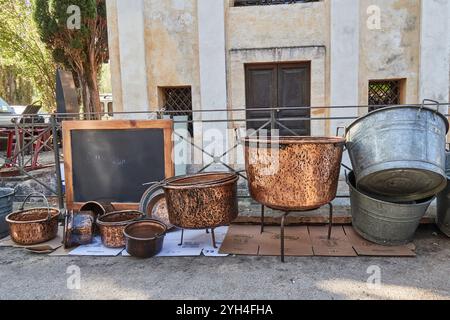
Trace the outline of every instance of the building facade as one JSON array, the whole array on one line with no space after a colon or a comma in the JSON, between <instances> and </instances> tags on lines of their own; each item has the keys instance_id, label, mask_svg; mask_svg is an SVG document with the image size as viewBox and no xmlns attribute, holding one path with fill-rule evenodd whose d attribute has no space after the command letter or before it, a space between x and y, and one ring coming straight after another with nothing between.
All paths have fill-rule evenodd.
<instances>
[{"instance_id":1,"label":"building facade","mask_svg":"<svg viewBox=\"0 0 450 320\"><path fill-rule=\"evenodd\" d=\"M195 119L249 119L265 113L262 108L313 107L294 111L280 111L286 117L338 118L334 120L294 122L291 128L295 133L310 135L334 135L336 127L348 124L348 120L339 118L360 116L370 111L369 107L333 109L326 106L358 106L394 104L417 104L426 98L449 103L450 51L450 0L332 0L310 1L288 0L107 0L110 55L115 111L142 111L168 109L218 110L213 113L194 113ZM235 126L246 126L241 124L208 124L220 130ZM194 124L194 134L203 132L208 123L200 129Z\"/></svg>"}]
</instances>

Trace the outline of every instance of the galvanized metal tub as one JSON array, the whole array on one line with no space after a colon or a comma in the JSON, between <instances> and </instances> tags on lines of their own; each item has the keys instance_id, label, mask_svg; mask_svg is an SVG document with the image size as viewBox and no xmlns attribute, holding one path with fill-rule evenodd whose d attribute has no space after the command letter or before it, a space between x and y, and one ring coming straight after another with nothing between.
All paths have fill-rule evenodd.
<instances>
[{"instance_id":1,"label":"galvanized metal tub","mask_svg":"<svg viewBox=\"0 0 450 320\"><path fill-rule=\"evenodd\" d=\"M0 238L7 236L9 232L7 231L9 230L8 225L5 219L7 215L8 215L12 212L13 208L13 202L15 191L14 189L10 188L0 188Z\"/></svg>"},{"instance_id":2,"label":"galvanized metal tub","mask_svg":"<svg viewBox=\"0 0 450 320\"><path fill-rule=\"evenodd\" d=\"M347 180L350 190L352 220L354 229L364 238L375 243L383 245L400 245L408 243L412 240L421 220L435 197L430 197L423 200L406 203L398 203L388 202L374 198L356 189L354 172L347 175Z\"/></svg>"},{"instance_id":3,"label":"galvanized metal tub","mask_svg":"<svg viewBox=\"0 0 450 320\"><path fill-rule=\"evenodd\" d=\"M398 202L419 200L435 195L444 189L447 182L445 171L445 152L446 134L449 128L448 120L441 113L425 107L395 106L375 111L355 121L346 131L347 147L356 177L356 184L359 189L368 193L388 197L391 201Z\"/></svg>"},{"instance_id":4,"label":"galvanized metal tub","mask_svg":"<svg viewBox=\"0 0 450 320\"><path fill-rule=\"evenodd\" d=\"M439 228L446 236L450 237L450 178L447 181L447 186L442 192L438 194L437 199L437 220L436 222Z\"/></svg>"}]
</instances>

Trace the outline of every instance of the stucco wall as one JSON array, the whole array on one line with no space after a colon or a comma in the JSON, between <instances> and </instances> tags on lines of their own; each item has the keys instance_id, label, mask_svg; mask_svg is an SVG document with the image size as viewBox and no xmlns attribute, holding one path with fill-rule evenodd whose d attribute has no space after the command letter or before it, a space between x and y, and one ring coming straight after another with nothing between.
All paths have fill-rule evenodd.
<instances>
[{"instance_id":1,"label":"stucco wall","mask_svg":"<svg viewBox=\"0 0 450 320\"><path fill-rule=\"evenodd\" d=\"M329 0L313 3L265 6L233 7L233 0L223 0L225 8L224 27L225 32L226 90L221 83L220 95L227 91L227 105L230 110L245 107L244 63L312 60L312 87L311 98L313 106L325 106L344 100L344 96L333 99L332 87L335 93L346 92L339 89L347 82L341 80L342 64L333 65L333 54L338 48L332 46L333 11ZM216 43L214 32L203 32L203 46L199 39L198 0L131 0L143 2L144 47L134 54L121 47L135 44L131 39L121 38L122 30L134 25L132 20L124 26L119 23L121 12L117 12L118 0L107 0L108 9L113 92L117 111L128 104L126 84L133 79L131 70L135 70L144 81L149 109L157 109L163 103L157 87L192 85L193 109L200 109L202 104L201 75L208 77L208 68L201 69L199 49L209 50L209 41ZM358 87L353 90L357 98L355 104L367 105L368 80L407 78L404 103L419 103L425 88L433 88L435 97L443 96L440 91L448 91L449 85L442 84L448 77L440 77L439 86L447 90L437 89L435 76L424 76L421 60L428 52L428 65L432 59L432 52L446 46L439 45L439 39L448 42L449 33L442 35L433 33L434 11L436 7L450 8L444 0L365 0L359 0L359 19L354 19L359 27L351 38L359 42L355 53L351 55L353 62L348 64L349 74L357 74ZM381 30L367 28L367 7L377 5L381 11ZM313 122L313 134L332 134L334 130L328 122ZM316 117L331 115L329 109L315 109L312 114ZM450 14L439 9L440 27ZM145 62L141 63L134 58L144 52ZM439 67L441 74L449 74L448 67ZM423 12L424 5L430 2L436 3ZM243 118L244 114L235 113L233 118ZM138 63L141 69L126 67ZM209 61L209 55L203 52L204 61ZM206 101L215 101L216 97L210 95ZM206 25L210 23L208 15L204 15ZM121 56L121 51L128 52L126 57ZM211 81L207 81L205 87L212 86ZM208 93L218 91L214 86ZM334 42L339 41L340 37L334 37ZM423 21L428 21L427 26L423 26ZM444 59L444 64L449 64L448 59ZM347 11L342 9L343 18ZM145 73L145 78L139 73ZM333 67L335 74L332 78Z\"/></svg>"},{"instance_id":2,"label":"stucco wall","mask_svg":"<svg viewBox=\"0 0 450 320\"><path fill-rule=\"evenodd\" d=\"M146 54L148 81L148 92L151 109L156 109L161 106L163 102L161 97L159 97L158 87L171 86L182 86L191 85L193 97L193 108L198 109L200 105L199 67L198 44L197 0L166 0L164 1L146 1L144 14L145 20Z\"/></svg>"},{"instance_id":3,"label":"stucco wall","mask_svg":"<svg viewBox=\"0 0 450 320\"><path fill-rule=\"evenodd\" d=\"M325 45L327 41L328 25L327 12L328 0L314 3L300 3L285 5L261 6L239 7L230 7L228 14L228 45L230 49L255 48L283 47L303 45Z\"/></svg>"},{"instance_id":4,"label":"stucco wall","mask_svg":"<svg viewBox=\"0 0 450 320\"><path fill-rule=\"evenodd\" d=\"M239 7L229 7L227 21L228 77L228 104L230 109L241 109L245 107L245 71L244 64L249 63L276 62L288 62L311 61L311 106L325 106L328 102L328 70L327 66L329 41L329 20L328 1L313 3L301 3L286 5ZM312 121L311 126L313 135L324 135L327 130L327 124L319 121ZM313 109L312 117L323 117L328 115L328 109ZM245 112L233 112L234 119L245 119ZM236 126L243 126L245 123L240 123Z\"/></svg>"},{"instance_id":5,"label":"stucco wall","mask_svg":"<svg viewBox=\"0 0 450 320\"><path fill-rule=\"evenodd\" d=\"M360 105L368 105L368 86L369 80L377 80L406 78L405 94L403 103L419 103L418 89L419 81L420 43L420 12L421 0L360 0L360 44L359 89ZM369 29L367 25L368 15L367 8L372 5L377 5L381 10L381 30Z\"/></svg>"}]
</instances>

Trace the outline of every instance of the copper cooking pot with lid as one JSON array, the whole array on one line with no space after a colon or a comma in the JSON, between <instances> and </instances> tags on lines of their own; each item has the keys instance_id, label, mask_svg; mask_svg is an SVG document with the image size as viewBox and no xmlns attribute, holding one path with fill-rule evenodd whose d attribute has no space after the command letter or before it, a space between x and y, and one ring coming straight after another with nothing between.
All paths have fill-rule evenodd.
<instances>
[{"instance_id":1,"label":"copper cooking pot with lid","mask_svg":"<svg viewBox=\"0 0 450 320\"><path fill-rule=\"evenodd\" d=\"M269 208L286 211L303 211L316 209L332 201L336 196L345 138L339 137L268 137L266 138L245 138L245 159L249 190L252 198Z\"/></svg>"}]
</instances>

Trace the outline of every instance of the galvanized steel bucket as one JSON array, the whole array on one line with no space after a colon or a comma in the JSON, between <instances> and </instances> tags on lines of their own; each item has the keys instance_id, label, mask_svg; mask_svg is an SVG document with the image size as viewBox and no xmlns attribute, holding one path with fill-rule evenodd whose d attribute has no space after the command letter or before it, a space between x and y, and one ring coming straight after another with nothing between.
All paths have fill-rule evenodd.
<instances>
[{"instance_id":1,"label":"galvanized steel bucket","mask_svg":"<svg viewBox=\"0 0 450 320\"><path fill-rule=\"evenodd\" d=\"M15 193L15 190L11 188L0 188L0 238L2 238L8 235L8 229L9 231L8 225L5 219L7 215L8 215L12 212L13 208L13 201Z\"/></svg>"},{"instance_id":2,"label":"galvanized steel bucket","mask_svg":"<svg viewBox=\"0 0 450 320\"><path fill-rule=\"evenodd\" d=\"M414 201L434 196L445 188L446 184L445 163L446 159L445 154L446 134L449 128L449 123L445 116L437 111L426 107L402 106L396 106L377 110L357 120L346 130L347 146L356 178L356 184L359 190L389 199L395 202Z\"/></svg>"},{"instance_id":3,"label":"galvanized steel bucket","mask_svg":"<svg viewBox=\"0 0 450 320\"><path fill-rule=\"evenodd\" d=\"M345 176L350 189L352 221L354 229L364 238L375 243L383 245L400 245L408 243L412 240L420 222L434 198L432 197L422 200L409 203L395 203L379 200L357 190L355 182L355 177L353 172Z\"/></svg>"},{"instance_id":4,"label":"galvanized steel bucket","mask_svg":"<svg viewBox=\"0 0 450 320\"><path fill-rule=\"evenodd\" d=\"M446 164L447 184L446 188L442 192L438 194L437 199L437 218L436 222L439 228L446 236L450 237L450 151L446 150Z\"/></svg>"}]
</instances>

